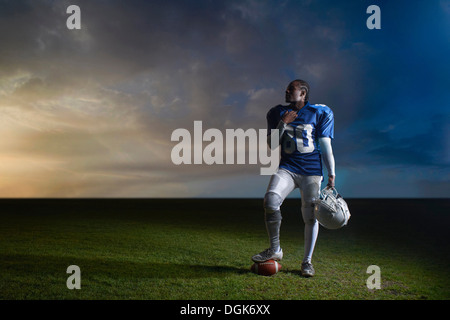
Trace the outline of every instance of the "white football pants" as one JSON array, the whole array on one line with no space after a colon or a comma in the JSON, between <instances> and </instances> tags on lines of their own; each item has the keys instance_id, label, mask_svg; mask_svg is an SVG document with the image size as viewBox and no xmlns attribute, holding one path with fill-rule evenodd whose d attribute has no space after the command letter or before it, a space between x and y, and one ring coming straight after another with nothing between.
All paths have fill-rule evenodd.
<instances>
[{"instance_id":1,"label":"white football pants","mask_svg":"<svg viewBox=\"0 0 450 320\"><path fill-rule=\"evenodd\" d=\"M310 262L311 260L318 234L319 226L317 221L314 216L313 200L319 198L321 184L322 180L322 176L306 176L290 172L290 171L280 168L271 178L266 192L264 200L265 220L271 248L277 251L280 247L280 243L279 238L281 222L282 218L280 208L284 200L294 189L299 188L301 196L302 204L301 210L304 223L305 223L304 242L304 255L303 262Z\"/></svg>"}]
</instances>

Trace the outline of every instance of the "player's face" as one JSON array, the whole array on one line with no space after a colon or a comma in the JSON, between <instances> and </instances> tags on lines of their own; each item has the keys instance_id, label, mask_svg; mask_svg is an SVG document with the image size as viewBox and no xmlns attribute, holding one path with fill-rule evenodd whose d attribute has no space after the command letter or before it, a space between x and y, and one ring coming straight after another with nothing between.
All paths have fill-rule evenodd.
<instances>
[{"instance_id":1,"label":"player's face","mask_svg":"<svg viewBox=\"0 0 450 320\"><path fill-rule=\"evenodd\" d=\"M302 91L298 85L294 83L290 83L286 90L285 97L285 101L288 103L292 103L299 102L304 100L304 91Z\"/></svg>"}]
</instances>

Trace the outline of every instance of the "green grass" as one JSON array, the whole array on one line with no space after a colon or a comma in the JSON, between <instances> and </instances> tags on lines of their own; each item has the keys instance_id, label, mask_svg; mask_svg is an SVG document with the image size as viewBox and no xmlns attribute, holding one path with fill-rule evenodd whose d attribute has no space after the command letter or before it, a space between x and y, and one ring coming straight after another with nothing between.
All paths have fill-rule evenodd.
<instances>
[{"instance_id":1,"label":"green grass","mask_svg":"<svg viewBox=\"0 0 450 320\"><path fill-rule=\"evenodd\" d=\"M299 200L287 200L282 208L283 218L281 240L285 257L281 262L283 270L273 277L258 276L250 272L251 256L267 247L261 200L174 200L2 200L2 211L0 215L0 299L126 299L239 300L278 299L287 300L312 299L450 299L448 274L449 260L449 205L447 200L349 200L352 216L349 226L333 231L321 228L313 259L316 275L313 279L300 277L300 263L303 252L303 224L301 220ZM367 267L374 264L381 268L381 290L370 290L366 287ZM68 265L78 265L81 270L81 290L69 290L66 286Z\"/></svg>"}]
</instances>

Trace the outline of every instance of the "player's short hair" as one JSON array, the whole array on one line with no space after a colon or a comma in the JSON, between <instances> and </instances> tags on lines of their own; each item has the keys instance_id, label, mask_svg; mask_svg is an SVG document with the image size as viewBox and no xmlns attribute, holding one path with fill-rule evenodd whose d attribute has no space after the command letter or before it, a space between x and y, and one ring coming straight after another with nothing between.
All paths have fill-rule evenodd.
<instances>
[{"instance_id":1,"label":"player's short hair","mask_svg":"<svg viewBox=\"0 0 450 320\"><path fill-rule=\"evenodd\" d=\"M305 90L306 92L305 100L308 101L309 99L309 94L310 88L309 84L305 81L300 79L297 79L291 82L294 83L301 89Z\"/></svg>"}]
</instances>

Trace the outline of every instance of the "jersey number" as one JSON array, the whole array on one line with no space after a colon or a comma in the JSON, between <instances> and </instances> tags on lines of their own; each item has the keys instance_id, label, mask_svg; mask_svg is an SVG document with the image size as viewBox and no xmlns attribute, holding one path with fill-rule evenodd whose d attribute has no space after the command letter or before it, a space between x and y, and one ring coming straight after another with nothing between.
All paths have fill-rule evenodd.
<instances>
[{"instance_id":1,"label":"jersey number","mask_svg":"<svg viewBox=\"0 0 450 320\"><path fill-rule=\"evenodd\" d=\"M290 154L296 150L301 153L308 153L313 152L315 148L314 143L312 137L313 126L311 124L307 124L301 125L301 124L295 127L287 125L285 133L288 135L284 137L283 142L283 149L285 153Z\"/></svg>"}]
</instances>

